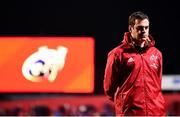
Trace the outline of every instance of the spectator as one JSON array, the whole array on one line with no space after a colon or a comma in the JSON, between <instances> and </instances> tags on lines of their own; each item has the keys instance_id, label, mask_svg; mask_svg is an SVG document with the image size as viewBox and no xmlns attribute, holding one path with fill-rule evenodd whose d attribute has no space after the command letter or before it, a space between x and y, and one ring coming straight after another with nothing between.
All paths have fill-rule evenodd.
<instances>
[{"instance_id":1,"label":"spectator","mask_svg":"<svg viewBox=\"0 0 180 117\"><path fill-rule=\"evenodd\" d=\"M50 116L51 115L51 111L50 111L49 107L48 107L44 105L37 105L33 107L32 107L30 111L30 115L33 116Z\"/></svg>"}]
</instances>

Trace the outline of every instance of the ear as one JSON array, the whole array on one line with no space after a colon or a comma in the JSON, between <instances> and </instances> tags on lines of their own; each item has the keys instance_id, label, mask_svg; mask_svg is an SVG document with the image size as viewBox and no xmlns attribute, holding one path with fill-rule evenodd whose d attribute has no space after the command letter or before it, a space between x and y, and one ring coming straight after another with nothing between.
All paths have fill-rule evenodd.
<instances>
[{"instance_id":1,"label":"ear","mask_svg":"<svg viewBox=\"0 0 180 117\"><path fill-rule=\"evenodd\" d=\"M131 27L131 25L129 25L128 28L129 32L132 32Z\"/></svg>"}]
</instances>

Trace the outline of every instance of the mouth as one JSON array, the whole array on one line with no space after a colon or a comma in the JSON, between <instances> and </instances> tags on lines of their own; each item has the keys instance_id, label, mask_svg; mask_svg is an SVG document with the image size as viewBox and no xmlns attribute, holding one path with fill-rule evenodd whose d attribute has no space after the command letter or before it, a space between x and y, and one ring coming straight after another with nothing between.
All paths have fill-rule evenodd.
<instances>
[{"instance_id":1,"label":"mouth","mask_svg":"<svg viewBox=\"0 0 180 117\"><path fill-rule=\"evenodd\" d=\"M148 36L146 35L139 35L140 38L144 38Z\"/></svg>"},{"instance_id":2,"label":"mouth","mask_svg":"<svg viewBox=\"0 0 180 117\"><path fill-rule=\"evenodd\" d=\"M139 38L141 40L145 40L149 37L145 35L144 35L140 35Z\"/></svg>"},{"instance_id":3,"label":"mouth","mask_svg":"<svg viewBox=\"0 0 180 117\"><path fill-rule=\"evenodd\" d=\"M139 37L139 41L140 39L141 41L146 39L146 37L142 36L144 37Z\"/></svg>"}]
</instances>

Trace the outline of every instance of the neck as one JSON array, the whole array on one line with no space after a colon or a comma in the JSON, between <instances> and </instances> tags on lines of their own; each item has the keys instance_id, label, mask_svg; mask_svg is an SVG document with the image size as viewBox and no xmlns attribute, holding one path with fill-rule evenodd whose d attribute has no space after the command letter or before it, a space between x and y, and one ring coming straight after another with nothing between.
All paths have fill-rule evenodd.
<instances>
[{"instance_id":1,"label":"neck","mask_svg":"<svg viewBox=\"0 0 180 117\"><path fill-rule=\"evenodd\" d=\"M135 46L141 48L148 47L150 45L150 41L151 40L147 39L140 41L136 39L134 39L130 34L130 41L134 47Z\"/></svg>"}]
</instances>

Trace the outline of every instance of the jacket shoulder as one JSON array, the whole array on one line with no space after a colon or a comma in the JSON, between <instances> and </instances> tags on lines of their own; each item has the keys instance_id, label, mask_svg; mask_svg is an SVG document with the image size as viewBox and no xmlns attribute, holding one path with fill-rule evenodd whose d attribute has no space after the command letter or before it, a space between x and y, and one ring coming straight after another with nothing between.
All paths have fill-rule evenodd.
<instances>
[{"instance_id":1,"label":"jacket shoulder","mask_svg":"<svg viewBox=\"0 0 180 117\"><path fill-rule=\"evenodd\" d=\"M123 45L122 44L112 49L108 54L108 56L113 55L111 54L118 55L119 56L123 51Z\"/></svg>"},{"instance_id":2,"label":"jacket shoulder","mask_svg":"<svg viewBox=\"0 0 180 117\"><path fill-rule=\"evenodd\" d=\"M158 49L156 47L152 47L154 51L155 50L160 56L162 56L162 52Z\"/></svg>"}]
</instances>

